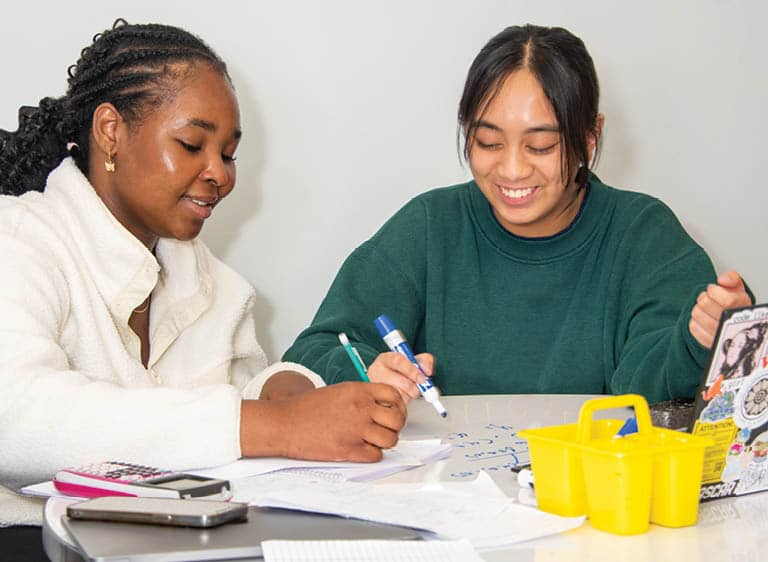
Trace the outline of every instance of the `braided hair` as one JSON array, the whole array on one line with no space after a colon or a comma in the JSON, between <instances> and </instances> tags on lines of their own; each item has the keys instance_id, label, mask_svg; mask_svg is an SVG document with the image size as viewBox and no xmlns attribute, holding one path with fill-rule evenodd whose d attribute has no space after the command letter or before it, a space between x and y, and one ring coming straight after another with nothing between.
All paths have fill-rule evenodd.
<instances>
[{"instance_id":1,"label":"braided hair","mask_svg":"<svg viewBox=\"0 0 768 562\"><path fill-rule=\"evenodd\" d=\"M48 174L66 157L71 154L80 170L87 176L89 168L89 142L93 111L102 103L111 102L129 124L139 123L149 110L157 107L173 93L174 63L204 62L230 79L224 62L199 38L180 28L157 24L129 24L123 19L118 19L111 28L95 36L91 45L84 48L77 63L69 67L67 93L61 98L44 97L37 107L22 106L19 110L18 131L10 132L0 129L0 194L19 195L31 190L43 192Z\"/></svg>"}]
</instances>

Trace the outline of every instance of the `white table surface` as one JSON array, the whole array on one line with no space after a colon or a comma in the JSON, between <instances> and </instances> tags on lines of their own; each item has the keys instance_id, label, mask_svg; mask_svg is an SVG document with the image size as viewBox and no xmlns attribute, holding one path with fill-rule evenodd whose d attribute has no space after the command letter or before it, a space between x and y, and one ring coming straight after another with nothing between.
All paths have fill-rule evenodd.
<instances>
[{"instance_id":1,"label":"white table surface","mask_svg":"<svg viewBox=\"0 0 768 562\"><path fill-rule=\"evenodd\" d=\"M715 500L700 504L698 525L675 529L652 525L647 533L631 536L620 536L593 529L588 521L578 529L558 535L530 541L502 551L481 553L482 558L489 561L542 562L762 562L768 561L768 493L764 492L740 497ZM513 426L515 430L565 423L575 423L581 403L589 396L557 395L479 395L475 396L448 396L442 401L449 411L449 417L442 421L429 404L419 401L410 405L408 423L402 435L409 439L450 435L464 431L476 431L489 423ZM452 457L434 464L390 476L384 481L413 482L427 479L452 480L472 463L463 458L461 452L454 450ZM509 496L516 497L521 493L514 475L505 469L488 472ZM597 417L627 418L627 412L598 412Z\"/></svg>"},{"instance_id":2,"label":"white table surface","mask_svg":"<svg viewBox=\"0 0 768 562\"><path fill-rule=\"evenodd\" d=\"M701 503L697 526L674 529L652 525L648 533L631 536L618 536L593 529L588 521L578 529L562 534L523 543L502 551L484 552L480 555L486 561L567 562L576 561L607 562L743 562L768 560L768 492ZM479 395L442 397L449 414L446 419L440 418L429 404L420 399L410 404L408 423L401 436L406 439L440 438L465 445L454 450L450 458L384 478L383 483L472 480L480 467L484 467L503 491L513 497L530 502L531 492L518 487L515 476L505 465L514 464L515 452L523 448L515 443L514 432L525 428L576 422L581 402L590 397L567 395ZM79 559L51 530L50 521L44 523L44 545L49 556L56 562ZM46 518L60 511L52 498L46 510ZM597 417L626 417L627 412L600 412ZM478 452L473 452L471 437L479 437ZM497 446L498 454L488 454ZM498 441L489 447L490 440Z\"/></svg>"}]
</instances>

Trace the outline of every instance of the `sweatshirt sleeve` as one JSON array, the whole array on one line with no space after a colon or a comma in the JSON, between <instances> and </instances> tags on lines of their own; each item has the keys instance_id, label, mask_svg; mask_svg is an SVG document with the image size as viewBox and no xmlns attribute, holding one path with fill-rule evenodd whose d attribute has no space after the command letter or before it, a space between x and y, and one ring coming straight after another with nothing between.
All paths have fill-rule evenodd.
<instances>
[{"instance_id":1,"label":"sweatshirt sleeve","mask_svg":"<svg viewBox=\"0 0 768 562\"><path fill-rule=\"evenodd\" d=\"M78 370L59 342L67 317L71 313L67 281L48 254L19 241L8 231L0 234L0 253L3 257L3 280L0 286L0 449L0 482L12 487L48 479L60 468L91 463L112 458L173 469L182 469L226 463L240 457L239 440L240 391L231 384L212 384L192 389L146 386L127 388L108 381L110 373L88 373Z\"/></svg>"},{"instance_id":2,"label":"sweatshirt sleeve","mask_svg":"<svg viewBox=\"0 0 768 562\"><path fill-rule=\"evenodd\" d=\"M639 210L627 229L618 253L614 271L617 309L607 315L606 329L613 329L612 347L608 352L616 366L606 385L610 392L617 394L633 392L644 395L652 402L673 398L693 396L710 351L697 342L690 333L688 325L697 296L708 284L716 281L716 275L709 257L688 235L670 209L657 200L650 204Z\"/></svg>"},{"instance_id":3,"label":"sweatshirt sleeve","mask_svg":"<svg viewBox=\"0 0 768 562\"><path fill-rule=\"evenodd\" d=\"M328 384L359 379L352 363L339 341L338 334L343 331L360 354L365 364L370 365L378 354L388 350L372 323L376 317L386 312L405 334L419 334L424 317L425 257L425 209L417 199L410 202L387 222L371 239L360 246L345 260L309 327L303 331L283 356L283 360L299 363L320 374Z\"/></svg>"}]
</instances>

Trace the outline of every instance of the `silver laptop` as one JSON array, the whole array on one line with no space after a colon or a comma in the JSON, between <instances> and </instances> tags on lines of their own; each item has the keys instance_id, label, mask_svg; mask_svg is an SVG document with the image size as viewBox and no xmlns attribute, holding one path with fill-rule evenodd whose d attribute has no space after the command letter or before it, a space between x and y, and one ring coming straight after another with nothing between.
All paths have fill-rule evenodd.
<instances>
[{"instance_id":1,"label":"silver laptop","mask_svg":"<svg viewBox=\"0 0 768 562\"><path fill-rule=\"evenodd\" d=\"M403 540L420 539L418 533L412 529L328 515L280 509L250 507L247 522L231 523L208 529L80 520L63 517L62 522L86 559L95 562L164 562L198 560L238 561L262 559L261 541L274 539L291 540L353 540L370 539Z\"/></svg>"}]
</instances>

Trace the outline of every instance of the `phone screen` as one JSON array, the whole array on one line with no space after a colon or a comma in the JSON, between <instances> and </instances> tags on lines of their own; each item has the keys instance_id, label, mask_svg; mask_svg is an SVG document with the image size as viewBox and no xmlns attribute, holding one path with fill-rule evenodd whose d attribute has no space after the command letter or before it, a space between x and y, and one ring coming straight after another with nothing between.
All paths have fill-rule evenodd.
<instances>
[{"instance_id":1,"label":"phone screen","mask_svg":"<svg viewBox=\"0 0 768 562\"><path fill-rule=\"evenodd\" d=\"M161 485L163 488L182 489L193 488L196 486L200 487L200 481L187 478L180 478L178 479L172 479L164 480Z\"/></svg>"}]
</instances>

